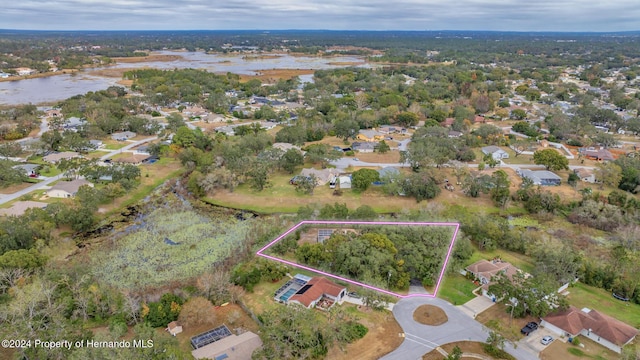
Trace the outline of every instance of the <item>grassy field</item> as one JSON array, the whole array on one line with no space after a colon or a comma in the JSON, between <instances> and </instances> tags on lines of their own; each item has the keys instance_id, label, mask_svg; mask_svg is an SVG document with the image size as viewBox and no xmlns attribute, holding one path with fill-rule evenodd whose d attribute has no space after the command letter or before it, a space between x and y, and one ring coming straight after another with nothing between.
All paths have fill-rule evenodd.
<instances>
[{"instance_id":1,"label":"grassy field","mask_svg":"<svg viewBox=\"0 0 640 360\"><path fill-rule=\"evenodd\" d=\"M215 263L230 256L235 248L245 239L249 230L248 222L239 222L234 219L214 219L182 206L177 198L168 197L166 205L153 211L124 230L116 244L103 247L92 255L95 275L103 281L115 287L131 289L165 285L171 282L187 279L201 273Z\"/></svg>"},{"instance_id":2,"label":"grassy field","mask_svg":"<svg viewBox=\"0 0 640 360\"><path fill-rule=\"evenodd\" d=\"M640 305L621 301L614 298L611 293L605 290L589 286L581 283L578 283L568 289L569 293L568 299L570 304L580 309L585 307L591 309L596 310L613 317L630 325L636 328L640 327Z\"/></svg>"},{"instance_id":3,"label":"grassy field","mask_svg":"<svg viewBox=\"0 0 640 360\"><path fill-rule=\"evenodd\" d=\"M405 209L415 209L421 207L414 199L396 196L387 196L378 188L372 188L362 193L357 193L348 189L340 196L333 195L333 191L328 185L318 186L312 195L301 194L295 191L295 187L289 184L292 175L284 174L275 174L270 179L272 186L261 191L252 190L247 184L241 185L232 192L222 191L203 200L213 204L234 208L250 210L262 213L294 213L302 206L314 204L322 204L346 203L349 208L353 210L362 205L370 205L375 211L383 213L399 212Z\"/></svg>"},{"instance_id":4,"label":"grassy field","mask_svg":"<svg viewBox=\"0 0 640 360\"><path fill-rule=\"evenodd\" d=\"M470 280L459 274L447 274L443 279L443 281L439 289L437 296L455 305L461 305L476 297L472 292L477 286Z\"/></svg>"}]
</instances>

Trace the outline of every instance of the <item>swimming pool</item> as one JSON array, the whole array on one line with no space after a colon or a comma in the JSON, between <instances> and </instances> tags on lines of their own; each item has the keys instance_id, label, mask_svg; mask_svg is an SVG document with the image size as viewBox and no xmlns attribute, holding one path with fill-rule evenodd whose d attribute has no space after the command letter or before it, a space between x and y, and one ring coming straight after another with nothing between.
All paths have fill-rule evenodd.
<instances>
[{"instance_id":1,"label":"swimming pool","mask_svg":"<svg viewBox=\"0 0 640 360\"><path fill-rule=\"evenodd\" d=\"M287 302L290 297L294 295L297 291L297 289L293 288L289 288L284 294L280 296L280 300L284 302Z\"/></svg>"}]
</instances>

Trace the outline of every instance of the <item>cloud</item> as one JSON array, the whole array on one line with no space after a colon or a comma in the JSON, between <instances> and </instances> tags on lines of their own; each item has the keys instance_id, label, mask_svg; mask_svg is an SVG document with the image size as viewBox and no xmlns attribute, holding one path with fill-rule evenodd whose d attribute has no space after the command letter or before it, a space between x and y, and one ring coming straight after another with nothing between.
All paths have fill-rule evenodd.
<instances>
[{"instance_id":1,"label":"cloud","mask_svg":"<svg viewBox=\"0 0 640 360\"><path fill-rule=\"evenodd\" d=\"M0 17L0 27L18 29L59 30L114 30L257 29L299 29L426 30L504 30L527 31L611 31L640 30L640 8L635 0L610 0L606 2L587 0L540 0L535 2L528 0L402 0L398 1L378 0L312 0L228 0L212 2L208 0L158 0L153 2L136 0L59 0L55 1L21 0L4 4Z\"/></svg>"}]
</instances>

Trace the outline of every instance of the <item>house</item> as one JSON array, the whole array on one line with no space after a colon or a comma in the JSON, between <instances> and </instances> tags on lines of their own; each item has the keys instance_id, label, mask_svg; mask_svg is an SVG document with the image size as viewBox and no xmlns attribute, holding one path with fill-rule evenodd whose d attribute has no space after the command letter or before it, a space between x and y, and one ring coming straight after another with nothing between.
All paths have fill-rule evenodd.
<instances>
[{"instance_id":1,"label":"house","mask_svg":"<svg viewBox=\"0 0 640 360\"><path fill-rule=\"evenodd\" d=\"M492 154L493 159L498 160L509 158L509 153L497 146L486 146L481 149L482 153L486 155Z\"/></svg>"},{"instance_id":2,"label":"house","mask_svg":"<svg viewBox=\"0 0 640 360\"><path fill-rule=\"evenodd\" d=\"M182 333L183 329L181 325L176 321L173 321L168 324L166 329L172 336L176 336L177 334Z\"/></svg>"},{"instance_id":3,"label":"house","mask_svg":"<svg viewBox=\"0 0 640 360\"><path fill-rule=\"evenodd\" d=\"M134 154L150 155L149 154L149 146L147 145L142 145L134 149Z\"/></svg>"},{"instance_id":4,"label":"house","mask_svg":"<svg viewBox=\"0 0 640 360\"><path fill-rule=\"evenodd\" d=\"M78 179L70 181L61 181L52 186L48 191L47 189L46 195L50 197L61 198L69 198L74 197L81 186L88 186L92 187L94 186L91 182L81 179Z\"/></svg>"},{"instance_id":5,"label":"house","mask_svg":"<svg viewBox=\"0 0 640 360\"><path fill-rule=\"evenodd\" d=\"M113 160L114 163L129 164L135 165L139 165L150 159L152 157L148 154L135 154L135 153L130 156L118 158Z\"/></svg>"},{"instance_id":6,"label":"house","mask_svg":"<svg viewBox=\"0 0 640 360\"><path fill-rule=\"evenodd\" d=\"M396 176L400 174L400 172L397 168L389 166L388 166L378 170L378 171L380 178L380 179L384 179L390 177Z\"/></svg>"},{"instance_id":7,"label":"house","mask_svg":"<svg viewBox=\"0 0 640 360\"><path fill-rule=\"evenodd\" d=\"M566 310L555 313L542 318L541 325L560 336L567 336L574 337L578 335L584 336L600 344L617 353L621 353L622 347L633 341L638 334L638 330L627 324L597 311L586 308L580 310L572 306Z\"/></svg>"},{"instance_id":8,"label":"house","mask_svg":"<svg viewBox=\"0 0 640 360\"><path fill-rule=\"evenodd\" d=\"M480 282L483 294L485 296L495 301L495 296L489 293L489 287L493 282L493 277L501 273L504 273L511 280L515 274L521 271L508 262L503 261L499 259L489 260L482 259L482 260L468 266L465 270L470 273Z\"/></svg>"},{"instance_id":9,"label":"house","mask_svg":"<svg viewBox=\"0 0 640 360\"><path fill-rule=\"evenodd\" d=\"M0 216L20 216L24 214L27 209L34 208L38 208L43 209L47 207L47 203L32 201L16 201L10 208L6 209L0 209Z\"/></svg>"},{"instance_id":10,"label":"house","mask_svg":"<svg viewBox=\"0 0 640 360\"><path fill-rule=\"evenodd\" d=\"M288 143L277 142L272 145L273 148L279 149L286 152L287 151L291 149L294 149L299 151L302 152L300 147L289 143Z\"/></svg>"},{"instance_id":11,"label":"house","mask_svg":"<svg viewBox=\"0 0 640 360\"><path fill-rule=\"evenodd\" d=\"M315 277L310 280L304 286L288 299L287 304L296 303L308 308L312 308L317 306L327 310L346 295L347 289L332 282L323 277Z\"/></svg>"},{"instance_id":12,"label":"house","mask_svg":"<svg viewBox=\"0 0 640 360\"><path fill-rule=\"evenodd\" d=\"M65 159L68 160L73 158L80 157L80 154L76 152L58 152L60 153L55 153L47 155L43 157L43 161L51 163L57 163L61 160Z\"/></svg>"},{"instance_id":13,"label":"house","mask_svg":"<svg viewBox=\"0 0 640 360\"><path fill-rule=\"evenodd\" d=\"M87 120L76 117L71 117L67 119L64 121L63 126L64 129L77 130L78 128L87 124Z\"/></svg>"},{"instance_id":14,"label":"house","mask_svg":"<svg viewBox=\"0 0 640 360\"><path fill-rule=\"evenodd\" d=\"M590 169L584 168L576 168L578 169L574 169L574 173L579 177L581 181L589 183L596 183L596 180L594 172Z\"/></svg>"},{"instance_id":15,"label":"house","mask_svg":"<svg viewBox=\"0 0 640 360\"><path fill-rule=\"evenodd\" d=\"M357 151L363 153L370 153L374 152L377 143L371 142L356 142L352 143L351 148L355 151Z\"/></svg>"},{"instance_id":16,"label":"house","mask_svg":"<svg viewBox=\"0 0 640 360\"><path fill-rule=\"evenodd\" d=\"M454 118L448 117L450 118L446 118L441 124L446 127L450 127L455 122L455 118Z\"/></svg>"},{"instance_id":17,"label":"house","mask_svg":"<svg viewBox=\"0 0 640 360\"><path fill-rule=\"evenodd\" d=\"M251 359L253 352L262 346L262 342L259 336L252 332L248 331L238 335L232 334L202 347L196 349L192 351L192 356L196 359L229 360L246 360Z\"/></svg>"},{"instance_id":18,"label":"house","mask_svg":"<svg viewBox=\"0 0 640 360\"><path fill-rule=\"evenodd\" d=\"M476 115L474 118L474 123L485 123L485 117L480 115Z\"/></svg>"},{"instance_id":19,"label":"house","mask_svg":"<svg viewBox=\"0 0 640 360\"><path fill-rule=\"evenodd\" d=\"M372 129L370 130L360 130L357 136L357 139L362 141L371 142L376 142L384 139L385 135L385 134L382 133Z\"/></svg>"},{"instance_id":20,"label":"house","mask_svg":"<svg viewBox=\"0 0 640 360\"><path fill-rule=\"evenodd\" d=\"M46 111L45 112L46 117L60 117L62 116L62 112L58 109L50 109Z\"/></svg>"},{"instance_id":21,"label":"house","mask_svg":"<svg viewBox=\"0 0 640 360\"><path fill-rule=\"evenodd\" d=\"M338 180L340 185L340 189L349 189L352 187L351 182L351 177L350 175L347 175L343 176L339 176Z\"/></svg>"},{"instance_id":22,"label":"house","mask_svg":"<svg viewBox=\"0 0 640 360\"><path fill-rule=\"evenodd\" d=\"M561 183L561 177L550 171L544 170L537 171L533 171L528 169L520 169L515 172L524 179L526 178L531 180L534 185L551 186L559 186Z\"/></svg>"},{"instance_id":23,"label":"house","mask_svg":"<svg viewBox=\"0 0 640 360\"><path fill-rule=\"evenodd\" d=\"M24 76L34 74L36 71L30 68L24 67L20 67L14 69L19 76Z\"/></svg>"},{"instance_id":24,"label":"house","mask_svg":"<svg viewBox=\"0 0 640 360\"><path fill-rule=\"evenodd\" d=\"M301 171L300 176L306 177L310 177L312 174L315 178L320 186L324 185L332 179L337 174L335 169L325 169L319 170L312 168L306 168Z\"/></svg>"},{"instance_id":25,"label":"house","mask_svg":"<svg viewBox=\"0 0 640 360\"><path fill-rule=\"evenodd\" d=\"M104 147L105 146L103 142L100 140L89 140L90 145L95 149L99 149Z\"/></svg>"},{"instance_id":26,"label":"house","mask_svg":"<svg viewBox=\"0 0 640 360\"><path fill-rule=\"evenodd\" d=\"M388 125L383 125L378 128L378 132L382 133L383 134L405 134L407 131L407 129Z\"/></svg>"},{"instance_id":27,"label":"house","mask_svg":"<svg viewBox=\"0 0 640 360\"><path fill-rule=\"evenodd\" d=\"M611 152L605 149L581 149L580 152L588 159L590 159L598 161L611 161L615 160L615 158Z\"/></svg>"},{"instance_id":28,"label":"house","mask_svg":"<svg viewBox=\"0 0 640 360\"><path fill-rule=\"evenodd\" d=\"M121 141L125 141L136 136L137 134L134 132L128 131L124 131L126 132L121 132L113 133L110 137L114 140Z\"/></svg>"}]
</instances>

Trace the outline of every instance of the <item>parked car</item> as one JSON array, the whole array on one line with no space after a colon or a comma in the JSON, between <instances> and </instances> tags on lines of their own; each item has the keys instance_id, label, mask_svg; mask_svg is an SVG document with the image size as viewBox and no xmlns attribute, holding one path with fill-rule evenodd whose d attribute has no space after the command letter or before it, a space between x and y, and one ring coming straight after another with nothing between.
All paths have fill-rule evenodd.
<instances>
[{"instance_id":1,"label":"parked car","mask_svg":"<svg viewBox=\"0 0 640 360\"><path fill-rule=\"evenodd\" d=\"M529 322L528 324L524 326L521 330L521 333L528 336L531 332L535 331L538 327L538 324L535 322Z\"/></svg>"},{"instance_id":2,"label":"parked car","mask_svg":"<svg viewBox=\"0 0 640 360\"><path fill-rule=\"evenodd\" d=\"M552 336L544 336L541 340L541 344L543 345L547 345L551 343L554 340Z\"/></svg>"},{"instance_id":3,"label":"parked car","mask_svg":"<svg viewBox=\"0 0 640 360\"><path fill-rule=\"evenodd\" d=\"M347 295L353 298L357 298L355 299L361 298L361 297L358 293L354 292L349 292Z\"/></svg>"},{"instance_id":4,"label":"parked car","mask_svg":"<svg viewBox=\"0 0 640 360\"><path fill-rule=\"evenodd\" d=\"M617 299L623 301L628 301L626 302L630 301L630 299L622 295L618 294L614 292L613 294L612 292L612 296Z\"/></svg>"}]
</instances>

